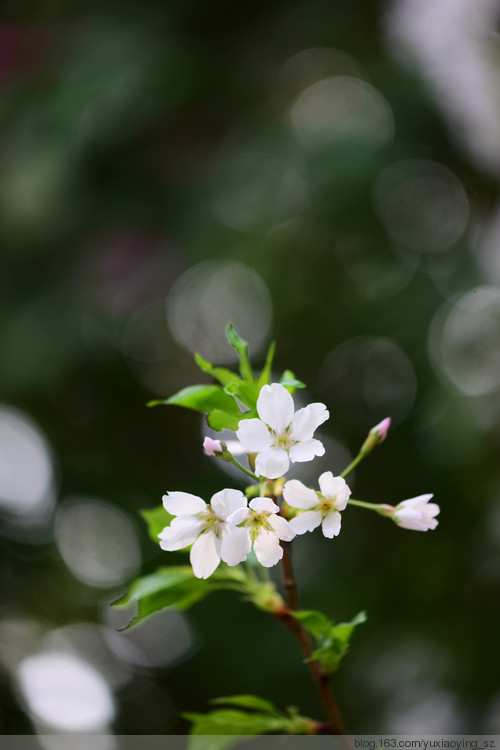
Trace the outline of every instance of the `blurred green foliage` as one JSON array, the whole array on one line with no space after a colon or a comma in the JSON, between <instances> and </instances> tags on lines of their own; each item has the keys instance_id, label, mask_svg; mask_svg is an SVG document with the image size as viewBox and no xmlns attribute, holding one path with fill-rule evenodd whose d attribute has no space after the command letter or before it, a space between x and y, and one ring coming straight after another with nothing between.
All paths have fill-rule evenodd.
<instances>
[{"instance_id":1,"label":"blurred green foliage","mask_svg":"<svg viewBox=\"0 0 500 750\"><path fill-rule=\"evenodd\" d=\"M355 472L355 497L390 503L431 491L442 508L438 530L428 534L410 533L354 507L344 513L342 534L335 540L298 538L296 560L303 608L322 609L337 623L363 608L370 616L335 679L348 726L355 732L387 731L394 713L403 716L431 696L443 721L435 732L486 731L498 685L499 504L499 399L496 390L471 397L449 383L429 357L429 334L437 312L458 295L488 282L475 254L475 229L479 218L490 214L498 196L498 180L476 163L446 123L442 108L416 69L397 60L384 34L385 2L257 2L249 6L227 2L144 3L6 5L0 34L1 128L0 239L3 265L0 300L0 387L2 401L28 414L47 437L55 460L59 506L69 495L98 496L127 512L137 525L146 574L180 556L163 553L150 542L139 510L157 507L165 490L179 489L206 497L235 482L202 453L199 419L182 409L145 409L148 400L164 398L201 379L191 353L167 323L168 296L183 274L200 262L238 263L256 273L269 291L274 316L264 343L276 338L276 373L289 368L308 385L307 398L326 402L332 416L322 434L333 436L323 468L339 472L376 422L391 414L394 425L386 442ZM139 671L118 694L117 733L183 733L187 728L179 712L204 712L213 695L257 694L321 719L308 676L292 638L264 614L221 591L188 612L196 648L182 664ZM411 159L437 161L460 179L471 205L469 225L443 253L422 252L395 240L377 208L377 184L389 165ZM6 533L1 554L2 613L31 617L52 627L103 620L113 589L103 590L78 581L67 568L50 536L33 545ZM310 124L301 109L302 142L290 124L289 109L303 90L326 75L367 80L391 111L394 133L377 142L353 129L306 148ZM1 684L0 733L31 733L33 729L7 677ZM208 299L223 323L232 318L229 289ZM347 59L316 53L289 64L301 51L340 50ZM265 345L253 351L250 336L251 361L264 366ZM210 349L211 318L206 328L193 328ZM265 643L266 671L255 656Z\"/></svg>"}]
</instances>

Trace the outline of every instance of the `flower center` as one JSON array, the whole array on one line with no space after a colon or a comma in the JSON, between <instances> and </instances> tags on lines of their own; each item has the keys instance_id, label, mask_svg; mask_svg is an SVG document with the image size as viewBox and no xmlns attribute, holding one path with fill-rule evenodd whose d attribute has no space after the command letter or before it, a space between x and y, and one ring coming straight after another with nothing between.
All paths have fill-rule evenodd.
<instances>
[{"instance_id":1,"label":"flower center","mask_svg":"<svg viewBox=\"0 0 500 750\"><path fill-rule=\"evenodd\" d=\"M334 501L328 499L323 497L320 501L318 508L321 512L325 514L331 511L334 507Z\"/></svg>"},{"instance_id":2,"label":"flower center","mask_svg":"<svg viewBox=\"0 0 500 750\"><path fill-rule=\"evenodd\" d=\"M207 506L206 510L199 513L198 516L199 519L204 521L205 525L204 531L212 530L213 531L217 531L222 522L215 514L211 506Z\"/></svg>"},{"instance_id":3,"label":"flower center","mask_svg":"<svg viewBox=\"0 0 500 750\"><path fill-rule=\"evenodd\" d=\"M271 434L273 438L273 443L274 447L280 448L285 450L289 450L296 442L291 437L289 433L290 425L283 431L279 433L269 428Z\"/></svg>"}]
</instances>

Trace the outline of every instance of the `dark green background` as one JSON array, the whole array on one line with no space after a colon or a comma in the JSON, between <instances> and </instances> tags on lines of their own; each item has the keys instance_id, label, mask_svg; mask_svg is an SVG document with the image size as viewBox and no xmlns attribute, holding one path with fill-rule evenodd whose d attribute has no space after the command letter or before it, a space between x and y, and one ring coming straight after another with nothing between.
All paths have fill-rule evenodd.
<instances>
[{"instance_id":1,"label":"dark green background","mask_svg":"<svg viewBox=\"0 0 500 750\"><path fill-rule=\"evenodd\" d=\"M394 394L378 395L379 408L361 400L364 358L349 358L341 381L322 365L329 351L360 336L390 339L411 364L417 389L385 443L355 472L354 497L390 503L431 491L442 508L438 530L424 535L398 529L390 522L355 508L345 511L342 534L332 542L317 534L296 540L297 569L304 607L321 609L340 621L365 608L369 613L335 682L347 722L353 732L394 731L394 716L402 716L399 730L414 729L423 715L436 732L498 731L498 600L499 590L498 477L498 397L495 391L475 397L464 395L432 367L427 346L431 321L446 301L489 282L475 257L478 217L491 217L499 191L495 174L476 163L445 119L445 105L435 97L416 67L394 56L384 31L385 3L363 2L158 2L139 3L40 3L35 7L8 3L4 13L0 147L3 165L0 201L0 235L3 263L0 300L0 384L2 401L29 414L50 441L58 468L58 500L84 494L106 499L136 518L147 572L166 559L148 538L138 510L158 505L167 488L189 491L206 497L231 482L202 452L199 419L179 408L146 410L145 402L204 379L166 326L166 299L179 276L201 261L237 262L256 272L267 286L273 305L272 337L277 341L276 369L291 368L308 386L306 399L325 401L333 415L325 428L354 453L370 427L385 416ZM216 594L188 613L198 648L178 666L140 672L117 696L120 708L115 726L118 733L183 733L188 725L174 712L205 710L210 697L248 691L320 717L312 686L290 633L229 593ZM346 135L321 148L305 150L287 127L285 113L302 88L279 72L293 55L312 48L332 48L349 54L392 108L395 136L380 147ZM464 185L472 209L467 231L444 253L422 253L396 245L374 208L374 190L385 168L404 159L428 159L449 168ZM96 590L74 579L51 541L28 545L6 533L2 544L1 605L3 613L39 619L53 626L101 619L102 603L124 589ZM298 171L307 185L308 201L294 212L275 212L273 185L260 205L259 219L247 231L222 223L213 207L218 200L253 201L245 172L228 173L227 162L240 152L264 153ZM5 674L1 686L0 733L29 733L33 729ZM354 267L342 249L351 237L362 238L361 266ZM136 314L154 302L154 314L131 329ZM408 282L383 286L389 270ZM224 320L224 295L213 301ZM391 359L378 379L393 375ZM176 708L163 714L163 698Z\"/></svg>"}]
</instances>

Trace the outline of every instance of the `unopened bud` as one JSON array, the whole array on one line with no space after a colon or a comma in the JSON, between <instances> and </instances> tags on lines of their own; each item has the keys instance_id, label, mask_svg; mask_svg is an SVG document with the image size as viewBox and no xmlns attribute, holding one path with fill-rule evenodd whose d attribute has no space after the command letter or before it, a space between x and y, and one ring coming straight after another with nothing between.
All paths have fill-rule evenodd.
<instances>
[{"instance_id":1,"label":"unopened bud","mask_svg":"<svg viewBox=\"0 0 500 750\"><path fill-rule=\"evenodd\" d=\"M232 454L228 449L227 444L223 441L215 440L209 437L205 437L203 444L204 451L208 455L222 460L228 462L234 462Z\"/></svg>"},{"instance_id":2,"label":"unopened bud","mask_svg":"<svg viewBox=\"0 0 500 750\"><path fill-rule=\"evenodd\" d=\"M372 451L374 447L382 443L386 438L391 422L391 418L387 417L371 429L361 449L360 454L365 455Z\"/></svg>"},{"instance_id":3,"label":"unopened bud","mask_svg":"<svg viewBox=\"0 0 500 750\"><path fill-rule=\"evenodd\" d=\"M219 457L219 455L223 453L224 449L222 442L218 440L214 440L208 436L204 438L203 447L206 454L215 457Z\"/></svg>"},{"instance_id":4,"label":"unopened bud","mask_svg":"<svg viewBox=\"0 0 500 750\"><path fill-rule=\"evenodd\" d=\"M371 429L369 434L376 438L378 444L382 443L386 439L388 431L390 427L391 423L391 418L387 417L381 421L381 422Z\"/></svg>"}]
</instances>

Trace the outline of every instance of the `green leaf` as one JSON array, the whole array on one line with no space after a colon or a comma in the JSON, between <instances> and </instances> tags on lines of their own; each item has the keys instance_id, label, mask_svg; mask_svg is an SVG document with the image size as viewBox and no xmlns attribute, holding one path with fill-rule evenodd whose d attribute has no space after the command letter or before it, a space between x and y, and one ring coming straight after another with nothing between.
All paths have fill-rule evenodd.
<instances>
[{"instance_id":1,"label":"green leaf","mask_svg":"<svg viewBox=\"0 0 500 750\"><path fill-rule=\"evenodd\" d=\"M289 718L253 712L246 712L233 709L218 709L206 714L184 714L184 717L192 721L193 725L190 734L195 735L257 735L261 734L286 731L289 724Z\"/></svg>"},{"instance_id":2,"label":"green leaf","mask_svg":"<svg viewBox=\"0 0 500 750\"><path fill-rule=\"evenodd\" d=\"M239 376L235 373L225 368L215 367L207 360L203 358L199 353L195 353L194 357L197 364L203 372L209 374L220 382L224 386L240 380Z\"/></svg>"},{"instance_id":3,"label":"green leaf","mask_svg":"<svg viewBox=\"0 0 500 750\"><path fill-rule=\"evenodd\" d=\"M332 673L337 670L342 659L349 650L351 636L356 626L366 621L366 614L362 612L355 616L351 622L334 624L322 612L309 611L289 612L304 625L310 634L314 637L316 648L310 659L319 661L324 671L328 673Z\"/></svg>"},{"instance_id":4,"label":"green leaf","mask_svg":"<svg viewBox=\"0 0 500 750\"><path fill-rule=\"evenodd\" d=\"M136 624L152 614L166 607L173 606L181 610L185 610L204 598L213 591L228 587L224 583L199 579L194 577L191 566L173 566L169 567L161 567L153 574L135 579L131 584L126 595L112 605L117 608L122 609L137 603L137 614L128 625Z\"/></svg>"},{"instance_id":5,"label":"green leaf","mask_svg":"<svg viewBox=\"0 0 500 750\"><path fill-rule=\"evenodd\" d=\"M224 392L236 398L250 409L255 409L259 392L256 382L249 383L239 380L229 384L224 387Z\"/></svg>"},{"instance_id":6,"label":"green leaf","mask_svg":"<svg viewBox=\"0 0 500 750\"><path fill-rule=\"evenodd\" d=\"M183 389L167 399L163 400L150 401L147 406L153 406L162 404L167 405L174 405L181 406L202 412L210 413L215 410L219 410L226 413L235 415L240 413L237 405L233 398L224 392L220 386L214 385L194 385Z\"/></svg>"},{"instance_id":7,"label":"green leaf","mask_svg":"<svg viewBox=\"0 0 500 750\"><path fill-rule=\"evenodd\" d=\"M293 396L293 394L297 388L300 389L307 387L303 382L296 379L294 373L290 370L285 370L280 380L280 384L284 386Z\"/></svg>"},{"instance_id":8,"label":"green leaf","mask_svg":"<svg viewBox=\"0 0 500 750\"><path fill-rule=\"evenodd\" d=\"M265 384L270 384L271 378L272 363L273 363L276 346L276 342L272 341L270 345L267 354L264 366L261 372L257 381L258 389L259 391Z\"/></svg>"},{"instance_id":9,"label":"green leaf","mask_svg":"<svg viewBox=\"0 0 500 750\"><path fill-rule=\"evenodd\" d=\"M163 506L159 506L152 509L141 509L140 514L147 524L149 537L158 545L158 534L167 526L169 526L174 516L168 513Z\"/></svg>"},{"instance_id":10,"label":"green leaf","mask_svg":"<svg viewBox=\"0 0 500 750\"><path fill-rule=\"evenodd\" d=\"M290 612L294 618L299 620L309 633L316 638L329 631L332 626L332 624L328 618L323 613L316 611L310 611L302 610L300 611Z\"/></svg>"},{"instance_id":11,"label":"green leaf","mask_svg":"<svg viewBox=\"0 0 500 750\"><path fill-rule=\"evenodd\" d=\"M256 410L251 410L243 413L239 413L238 415L229 414L219 410L212 411L207 417L207 424L213 429L220 431L224 429L228 429L234 431L238 429L240 420L251 418L257 416Z\"/></svg>"},{"instance_id":12,"label":"green leaf","mask_svg":"<svg viewBox=\"0 0 500 750\"><path fill-rule=\"evenodd\" d=\"M252 369L248 355L248 344L236 332L232 323L229 323L226 329L226 335L230 345L236 350L240 358L240 364L239 368L242 376L246 381L250 383L255 381Z\"/></svg>"},{"instance_id":13,"label":"green leaf","mask_svg":"<svg viewBox=\"0 0 500 750\"><path fill-rule=\"evenodd\" d=\"M273 703L257 696L244 694L246 695L240 695L217 698L210 701L212 704L219 705L217 704L235 705L244 708L254 709L266 713L274 715L279 715L280 713Z\"/></svg>"},{"instance_id":14,"label":"green leaf","mask_svg":"<svg viewBox=\"0 0 500 750\"><path fill-rule=\"evenodd\" d=\"M228 708L216 709L206 714L188 713L183 716L193 723L190 734L188 750L222 750L237 742L241 742L250 737L265 734L310 734L316 732L317 722L305 717L300 716L294 708L288 708L286 712L281 712L269 701L253 695L240 695L215 699L211 703L235 705L251 710L243 711Z\"/></svg>"}]
</instances>

